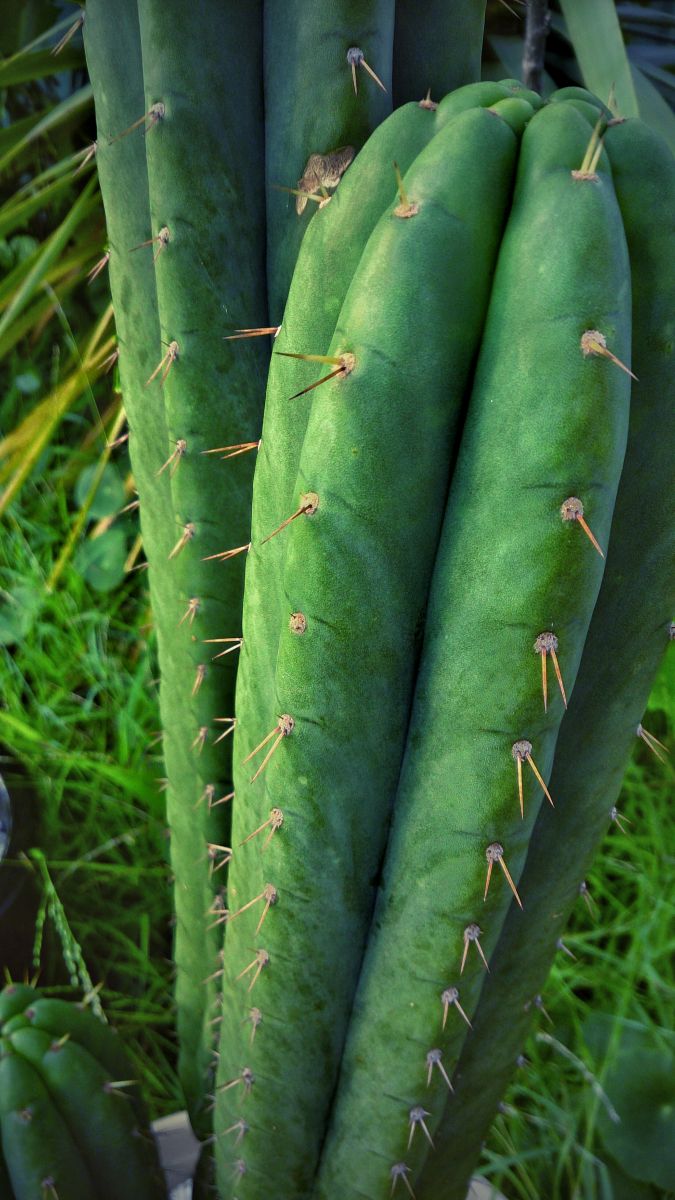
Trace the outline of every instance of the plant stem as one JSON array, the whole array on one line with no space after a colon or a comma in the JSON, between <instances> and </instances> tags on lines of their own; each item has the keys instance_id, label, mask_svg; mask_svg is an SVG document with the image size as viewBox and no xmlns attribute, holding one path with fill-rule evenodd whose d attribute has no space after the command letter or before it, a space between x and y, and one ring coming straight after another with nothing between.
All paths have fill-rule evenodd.
<instances>
[{"instance_id":1,"label":"plant stem","mask_svg":"<svg viewBox=\"0 0 675 1200\"><path fill-rule=\"evenodd\" d=\"M525 86L539 92L541 88L545 51L546 40L550 24L550 16L548 0L529 0L527 7L522 67L522 75Z\"/></svg>"}]
</instances>

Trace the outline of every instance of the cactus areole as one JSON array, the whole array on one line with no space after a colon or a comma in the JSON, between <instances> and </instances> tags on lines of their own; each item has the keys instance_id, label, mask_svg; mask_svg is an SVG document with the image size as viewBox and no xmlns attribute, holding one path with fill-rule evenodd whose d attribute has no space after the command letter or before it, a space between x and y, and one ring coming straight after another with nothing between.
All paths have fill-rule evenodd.
<instances>
[{"instance_id":1,"label":"cactus areole","mask_svg":"<svg viewBox=\"0 0 675 1200\"><path fill-rule=\"evenodd\" d=\"M673 554L668 554L667 447L672 447L673 254L673 158L639 121L620 122L579 87L542 99L513 80L462 87L391 106L392 77L403 92L421 62L442 69L431 37L403 62L411 6L384 3L315 5L301 37L280 3L196 5L128 0L137 43L121 64L107 56L113 31L103 0L88 0L87 50L94 87L123 380L158 634L175 897L179 1068L192 1121L206 1143L200 1189L223 1200L384 1200L389 1196L462 1200L585 871L610 821L627 755L641 726L646 696L672 629ZM45 1073L46 1033L5 1024L1 1070ZM199 61L200 21L215 20L229 49ZM480 37L484 5L441 6ZM133 84L137 113L114 113ZM146 318L134 328L132 298Z\"/></svg>"}]
</instances>

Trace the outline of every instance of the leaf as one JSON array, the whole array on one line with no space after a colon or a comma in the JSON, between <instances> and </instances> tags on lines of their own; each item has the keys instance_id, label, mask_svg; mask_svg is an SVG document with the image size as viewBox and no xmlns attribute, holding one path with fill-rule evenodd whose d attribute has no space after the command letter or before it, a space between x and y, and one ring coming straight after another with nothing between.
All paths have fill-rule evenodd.
<instances>
[{"instance_id":1,"label":"leaf","mask_svg":"<svg viewBox=\"0 0 675 1200\"><path fill-rule=\"evenodd\" d=\"M125 501L124 485L116 468L110 464L106 464L93 497L88 507L88 516L94 520L114 514L122 507ZM84 469L78 478L75 488L75 498L78 506L82 507L87 502L90 490L95 481L95 477L99 471L98 464L92 464Z\"/></svg>"},{"instance_id":2,"label":"leaf","mask_svg":"<svg viewBox=\"0 0 675 1200\"><path fill-rule=\"evenodd\" d=\"M641 119L663 137L675 154L675 114L661 94L637 66L632 65L632 74L638 99Z\"/></svg>"},{"instance_id":3,"label":"leaf","mask_svg":"<svg viewBox=\"0 0 675 1200\"><path fill-rule=\"evenodd\" d=\"M91 85L87 84L56 105L31 128L21 139L10 146L0 158L0 172L5 171L10 163L25 149L34 141L76 117L85 109L92 105L93 97Z\"/></svg>"},{"instance_id":4,"label":"leaf","mask_svg":"<svg viewBox=\"0 0 675 1200\"><path fill-rule=\"evenodd\" d=\"M598 1115L598 1129L605 1146L626 1174L644 1183L651 1183L667 1191L675 1178L675 1037L670 1031L643 1026L639 1022L616 1019L604 1014L594 1014L583 1026L584 1039L598 1061L610 1054L609 1065L602 1084L621 1120L612 1122L602 1109Z\"/></svg>"},{"instance_id":5,"label":"leaf","mask_svg":"<svg viewBox=\"0 0 675 1200\"><path fill-rule=\"evenodd\" d=\"M72 187L72 178L65 177L54 181L41 189L35 188L31 195L22 197L20 201L6 204L0 210L0 237L4 237L15 229L25 227L29 219L37 212L48 207L58 195Z\"/></svg>"},{"instance_id":6,"label":"leaf","mask_svg":"<svg viewBox=\"0 0 675 1200\"><path fill-rule=\"evenodd\" d=\"M523 38L511 37L491 34L489 38L489 43L501 66L506 77L517 79L522 79ZM547 97L555 90L556 84L550 75L544 71L542 77L542 94Z\"/></svg>"},{"instance_id":7,"label":"leaf","mask_svg":"<svg viewBox=\"0 0 675 1200\"><path fill-rule=\"evenodd\" d=\"M560 5L566 22L568 34L573 46L582 74L585 86L606 102L613 88L615 93L617 112L624 117L639 116L639 107L629 62L613 0L560 0Z\"/></svg>"},{"instance_id":8,"label":"leaf","mask_svg":"<svg viewBox=\"0 0 675 1200\"><path fill-rule=\"evenodd\" d=\"M50 49L31 53L20 52L0 64L0 87L4 88L21 83L28 82L84 66L83 48L69 45L56 58Z\"/></svg>"},{"instance_id":9,"label":"leaf","mask_svg":"<svg viewBox=\"0 0 675 1200\"><path fill-rule=\"evenodd\" d=\"M75 557L74 565L91 587L98 591L110 591L124 579L124 568L127 551L127 543L124 531L119 528L112 528L97 538L81 544Z\"/></svg>"},{"instance_id":10,"label":"leaf","mask_svg":"<svg viewBox=\"0 0 675 1200\"><path fill-rule=\"evenodd\" d=\"M62 222L43 246L32 267L15 293L10 304L0 320L0 339L14 319L26 306L49 269L62 252L77 227L86 215L98 206L99 200L94 193L98 179L92 177Z\"/></svg>"},{"instance_id":11,"label":"leaf","mask_svg":"<svg viewBox=\"0 0 675 1200\"><path fill-rule=\"evenodd\" d=\"M11 591L3 589L0 593L0 645L14 645L23 641L31 628L37 613L41 600L40 592L26 585L19 585Z\"/></svg>"}]
</instances>

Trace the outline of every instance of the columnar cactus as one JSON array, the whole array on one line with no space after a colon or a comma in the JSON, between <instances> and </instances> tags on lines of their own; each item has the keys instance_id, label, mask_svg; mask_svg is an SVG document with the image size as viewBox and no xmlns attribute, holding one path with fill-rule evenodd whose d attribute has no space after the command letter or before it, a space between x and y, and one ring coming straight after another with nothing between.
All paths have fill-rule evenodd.
<instances>
[{"instance_id":1,"label":"columnar cactus","mask_svg":"<svg viewBox=\"0 0 675 1200\"><path fill-rule=\"evenodd\" d=\"M44 997L28 985L10 984L0 992L0 1178L3 1200L120 1200L162 1200L166 1192L155 1147L129 1063L113 1031L83 1006Z\"/></svg>"},{"instance_id":2,"label":"columnar cactus","mask_svg":"<svg viewBox=\"0 0 675 1200\"><path fill-rule=\"evenodd\" d=\"M176 914L175 947L179 1068L193 1124L206 1137L214 1009L221 974L219 889L230 854L231 741L245 559L250 541L251 479L261 432L267 345L255 333L278 327L298 247L314 208L330 195L367 137L391 111L395 0L344 1L289 10L289 4L203 0L188 6L175 0L121 0L120 5L88 0L84 28L86 53L95 95L98 128L97 157L108 226L110 275L119 337L119 368L129 426L131 460L139 498L162 681L160 696ZM470 79L479 60L484 0L460 0L442 20L443 39L458 31L457 54L448 56L445 89ZM341 301L324 288L320 305L336 317ZM387 200L374 193L378 216Z\"/></svg>"},{"instance_id":3,"label":"columnar cactus","mask_svg":"<svg viewBox=\"0 0 675 1200\"><path fill-rule=\"evenodd\" d=\"M672 352L672 280L658 250L674 179L670 153L637 122L620 123L583 89L565 89L546 103L514 81L462 86L437 104L424 93L388 114L391 78L410 88L409 5L317 5L299 41L284 6L138 2L146 151L136 173L155 251L145 284L154 337L165 341L148 376L165 429L138 445L149 393L129 353L125 389L158 625L177 919L177 992L182 1076L196 1128L206 1129L205 1092L213 1086L217 1191L222 1200L323 1200L408 1193L422 1200L459 1199L510 1071L583 870L607 825L625 758L668 632L667 513L653 498L667 471L666 371ZM99 152L107 212L116 213L114 166L137 134L106 143L116 74L100 57L107 39L102 3L90 0L90 61L99 103ZM121 313L120 370L125 362L125 298L133 286L111 218L111 279ZM238 689L203 653L239 649ZM480 4L440 6L475 31L483 23ZM274 340L262 418L262 337ZM175 523L170 546L152 538L159 511ZM204 28L221 50L194 66ZM323 85L333 102L311 121ZM214 1036L218 1041L216 1079L207 1070ZM426 30L422 59L436 62Z\"/></svg>"}]
</instances>

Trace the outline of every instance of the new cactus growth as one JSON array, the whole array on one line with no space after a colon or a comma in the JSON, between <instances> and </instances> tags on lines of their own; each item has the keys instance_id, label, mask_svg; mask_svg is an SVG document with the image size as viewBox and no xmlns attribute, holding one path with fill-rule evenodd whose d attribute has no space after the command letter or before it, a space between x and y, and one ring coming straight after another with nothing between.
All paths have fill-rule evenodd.
<instances>
[{"instance_id":1,"label":"new cactus growth","mask_svg":"<svg viewBox=\"0 0 675 1200\"><path fill-rule=\"evenodd\" d=\"M128 1059L113 1031L83 1006L47 998L28 985L10 984L0 992L0 1181L5 1181L4 1200L117 1200L122 1195L132 1200L160 1200L167 1195L155 1147Z\"/></svg>"},{"instance_id":2,"label":"new cactus growth","mask_svg":"<svg viewBox=\"0 0 675 1200\"><path fill-rule=\"evenodd\" d=\"M127 363L129 418L153 392L161 426L134 452L158 622L177 917L178 1015L183 1080L196 1127L208 1129L205 1095L212 1088L217 1194L224 1200L319 1200L411 1194L421 1200L459 1200L516 1057L582 873L610 820L624 764L668 633L668 519L657 499L667 473L667 374L672 352L672 281L663 251L664 208L674 191L670 153L636 121L620 123L583 88L565 89L546 103L516 82L468 83L436 103L427 97L391 110L390 84L404 93L420 60L439 68L429 30L417 57L405 48L410 5L317 6L300 38L282 5L178 5L138 0L145 156L129 136L108 145L101 159L106 204L115 213L114 180L103 165L133 146L146 223L146 287L155 343L146 392ZM195 80L194 63L204 22L225 51ZM111 272L124 336L124 288L111 236ZM453 6L474 33L483 21L480 3ZM16 1029L27 1059L43 1052L39 1036ZM312 55L331 101L323 109L308 65ZM271 351L263 416L260 367ZM172 535L152 531L160 507ZM91 52L95 91L105 71Z\"/></svg>"}]
</instances>

